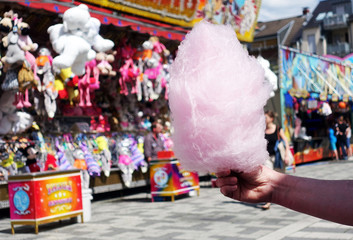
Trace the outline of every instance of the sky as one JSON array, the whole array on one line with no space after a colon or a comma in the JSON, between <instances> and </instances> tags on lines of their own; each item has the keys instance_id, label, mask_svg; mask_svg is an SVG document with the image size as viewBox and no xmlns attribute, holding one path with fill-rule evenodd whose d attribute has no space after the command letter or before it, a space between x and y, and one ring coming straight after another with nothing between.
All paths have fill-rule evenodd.
<instances>
[{"instance_id":1,"label":"sky","mask_svg":"<svg viewBox=\"0 0 353 240\"><path fill-rule=\"evenodd\" d=\"M309 7L310 12L314 12L313 11L318 4L320 0L262 0L258 21L268 21L280 19L284 18L297 16L302 14L303 7Z\"/></svg>"}]
</instances>

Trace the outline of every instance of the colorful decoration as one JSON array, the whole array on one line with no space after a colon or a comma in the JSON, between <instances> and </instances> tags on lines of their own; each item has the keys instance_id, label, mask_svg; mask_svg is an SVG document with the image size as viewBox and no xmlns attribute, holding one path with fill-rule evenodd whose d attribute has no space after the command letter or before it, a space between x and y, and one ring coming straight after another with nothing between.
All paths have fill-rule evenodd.
<instances>
[{"instance_id":1,"label":"colorful decoration","mask_svg":"<svg viewBox=\"0 0 353 240\"><path fill-rule=\"evenodd\" d=\"M238 39L241 41L251 42L253 41L254 33L261 4L261 0L241 0L225 1L205 0L205 4L202 9L198 11L197 17L202 18L215 24L230 25L233 27L237 34Z\"/></svg>"}]
</instances>

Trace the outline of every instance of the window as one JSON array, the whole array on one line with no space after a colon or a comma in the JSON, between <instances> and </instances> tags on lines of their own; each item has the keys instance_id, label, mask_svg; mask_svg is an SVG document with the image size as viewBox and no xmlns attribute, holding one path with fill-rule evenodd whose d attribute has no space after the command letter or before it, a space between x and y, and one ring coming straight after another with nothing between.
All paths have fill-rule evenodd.
<instances>
[{"instance_id":1,"label":"window","mask_svg":"<svg viewBox=\"0 0 353 240\"><path fill-rule=\"evenodd\" d=\"M308 41L309 51L312 53L316 53L316 45L315 36L314 34L310 34L309 36L308 34Z\"/></svg>"},{"instance_id":2,"label":"window","mask_svg":"<svg viewBox=\"0 0 353 240\"><path fill-rule=\"evenodd\" d=\"M336 9L336 14L340 15L338 14L344 14L345 13L345 9L344 6L337 6Z\"/></svg>"}]
</instances>

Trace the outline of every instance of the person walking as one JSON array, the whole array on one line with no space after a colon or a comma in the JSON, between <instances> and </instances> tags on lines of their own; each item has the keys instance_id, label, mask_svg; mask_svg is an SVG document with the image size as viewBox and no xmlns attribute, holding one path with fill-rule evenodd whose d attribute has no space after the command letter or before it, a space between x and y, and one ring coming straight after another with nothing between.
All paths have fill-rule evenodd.
<instances>
[{"instance_id":1,"label":"person walking","mask_svg":"<svg viewBox=\"0 0 353 240\"><path fill-rule=\"evenodd\" d=\"M338 152L340 155L340 152L342 157L341 159L347 160L347 154L346 150L347 144L346 131L348 127L349 126L345 123L343 115L338 118L338 121L335 126L337 141L338 148Z\"/></svg>"},{"instance_id":2,"label":"person walking","mask_svg":"<svg viewBox=\"0 0 353 240\"><path fill-rule=\"evenodd\" d=\"M274 120L276 116L274 112L270 111L266 111L265 114L266 125L265 134L265 138L267 141L267 150L269 154L269 158L265 161L264 165L271 169L275 169L275 163L276 157L275 158L276 153L275 148L278 143L279 140L283 140L286 149L285 158L283 160L287 165L289 161L290 151L289 144L282 128L277 126L274 122ZM271 202L270 204L269 202L262 206L262 210L266 210L270 208ZM276 169L278 171L284 172L285 170L285 164L282 164L282 168L280 169Z\"/></svg>"},{"instance_id":3,"label":"person walking","mask_svg":"<svg viewBox=\"0 0 353 240\"><path fill-rule=\"evenodd\" d=\"M336 147L337 142L337 138L335 134L334 125L335 124L331 123L328 130L329 135L330 147L329 145L330 152L334 154L335 159L338 160L339 158L339 156L337 150L337 145Z\"/></svg>"},{"instance_id":4,"label":"person walking","mask_svg":"<svg viewBox=\"0 0 353 240\"><path fill-rule=\"evenodd\" d=\"M350 145L351 145L350 141L351 139L351 135L352 131L351 126L349 119L346 120L347 128L345 134L346 132L346 144L347 150L348 160L351 156L352 158L352 150Z\"/></svg>"}]
</instances>

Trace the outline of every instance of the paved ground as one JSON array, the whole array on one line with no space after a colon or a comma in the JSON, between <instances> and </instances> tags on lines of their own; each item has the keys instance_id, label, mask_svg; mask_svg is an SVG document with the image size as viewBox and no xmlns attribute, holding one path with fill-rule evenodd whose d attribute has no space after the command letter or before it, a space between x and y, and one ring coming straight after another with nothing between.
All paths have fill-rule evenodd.
<instances>
[{"instance_id":1,"label":"paved ground","mask_svg":"<svg viewBox=\"0 0 353 240\"><path fill-rule=\"evenodd\" d=\"M213 239L267 239L271 240L278 239L297 240L322 239L353 239L353 227L333 223L292 211L277 205L272 205L270 210L264 211L255 205L246 204L229 200L221 195L218 188L211 188L209 182L203 182L199 197L195 196L179 198L174 202L157 202L151 203L149 194L142 193L121 197L113 197L106 199L92 202L92 220L83 224L67 220L48 224L40 225L38 235L34 234L34 227L15 225L16 234L11 236L10 221L8 217L0 217L0 239L58 239L62 240L91 239L148 239L175 240L200 239L204 240ZM327 179L353 179L353 161L341 161L337 162L322 162L318 164L297 167L295 175Z\"/></svg>"}]
</instances>

